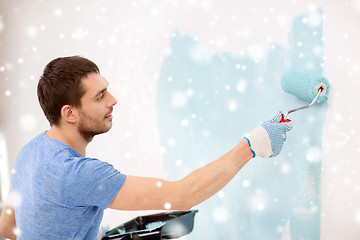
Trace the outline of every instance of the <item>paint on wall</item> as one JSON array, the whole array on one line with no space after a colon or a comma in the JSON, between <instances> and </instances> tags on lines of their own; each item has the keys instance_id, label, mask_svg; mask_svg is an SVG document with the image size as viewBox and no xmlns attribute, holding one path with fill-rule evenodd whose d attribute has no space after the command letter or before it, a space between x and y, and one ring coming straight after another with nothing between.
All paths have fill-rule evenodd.
<instances>
[{"instance_id":1,"label":"paint on wall","mask_svg":"<svg viewBox=\"0 0 360 240\"><path fill-rule=\"evenodd\" d=\"M176 32L171 42L169 55L164 59L159 79L158 96L158 125L161 144L163 148L163 160L169 180L178 180L200 167L216 159L236 145L244 136L261 122L270 119L277 110L285 111L301 106L309 104L283 91L280 84L282 74L289 70L318 71L322 74L323 51L322 28L322 10L317 11L294 17L288 36L289 46L281 46L274 43L269 46L263 46L249 55L239 55L228 53L212 55L198 42L191 36ZM196 207L199 211L193 232L189 235L189 239L280 239L284 238L299 239L320 239L320 218L321 212L320 192L321 146L322 129L327 109L327 103L290 115L295 128L289 133L281 155L276 158L268 159L255 158L249 162L227 186L212 198ZM264 48L267 56L259 60L255 56Z\"/></svg>"}]
</instances>

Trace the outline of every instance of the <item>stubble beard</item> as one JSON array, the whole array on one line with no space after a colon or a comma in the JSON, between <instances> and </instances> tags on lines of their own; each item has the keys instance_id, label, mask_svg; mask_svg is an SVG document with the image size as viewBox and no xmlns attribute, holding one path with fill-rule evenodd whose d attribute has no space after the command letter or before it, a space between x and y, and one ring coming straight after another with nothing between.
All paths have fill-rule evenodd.
<instances>
[{"instance_id":1,"label":"stubble beard","mask_svg":"<svg viewBox=\"0 0 360 240\"><path fill-rule=\"evenodd\" d=\"M111 123L108 127L105 123L105 119L102 120L94 119L88 116L85 112L81 111L79 111L80 117L80 121L78 126L78 130L80 134L86 141L91 142L95 135L98 135L107 132L111 129L112 124Z\"/></svg>"}]
</instances>

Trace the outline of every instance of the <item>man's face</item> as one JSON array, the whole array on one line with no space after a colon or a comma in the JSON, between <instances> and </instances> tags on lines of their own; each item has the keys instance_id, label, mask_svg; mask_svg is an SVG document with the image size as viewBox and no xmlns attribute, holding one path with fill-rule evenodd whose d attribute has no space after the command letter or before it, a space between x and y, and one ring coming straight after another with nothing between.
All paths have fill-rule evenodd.
<instances>
[{"instance_id":1,"label":"man's face","mask_svg":"<svg viewBox=\"0 0 360 240\"><path fill-rule=\"evenodd\" d=\"M95 135L103 133L109 131L112 125L112 115L113 107L117 102L115 98L107 91L108 83L104 77L97 73L90 73L86 78L82 79L82 84L85 90L85 94L81 99L81 108L78 109L79 119L78 125L78 129L81 135L86 139L90 141Z\"/></svg>"}]
</instances>

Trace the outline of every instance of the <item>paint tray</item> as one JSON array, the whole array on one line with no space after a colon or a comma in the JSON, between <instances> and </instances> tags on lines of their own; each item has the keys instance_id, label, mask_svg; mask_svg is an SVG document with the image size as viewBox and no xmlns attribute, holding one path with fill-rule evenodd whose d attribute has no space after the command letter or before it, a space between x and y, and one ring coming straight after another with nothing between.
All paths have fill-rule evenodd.
<instances>
[{"instance_id":1,"label":"paint tray","mask_svg":"<svg viewBox=\"0 0 360 240\"><path fill-rule=\"evenodd\" d=\"M173 239L179 238L190 233L193 229L194 223L194 217L198 210L192 210L190 211L177 211L154 214L152 215L140 216L121 225L107 232L106 233L102 240L114 239L123 240L150 240Z\"/></svg>"}]
</instances>

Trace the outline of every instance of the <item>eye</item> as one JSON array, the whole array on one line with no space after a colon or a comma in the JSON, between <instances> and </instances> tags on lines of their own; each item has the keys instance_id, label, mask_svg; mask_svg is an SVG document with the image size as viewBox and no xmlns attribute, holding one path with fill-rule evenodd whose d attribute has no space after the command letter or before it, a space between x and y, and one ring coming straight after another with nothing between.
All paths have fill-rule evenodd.
<instances>
[{"instance_id":1,"label":"eye","mask_svg":"<svg viewBox=\"0 0 360 240\"><path fill-rule=\"evenodd\" d=\"M102 101L103 95L103 93L100 93L98 97L99 102L101 99Z\"/></svg>"}]
</instances>

